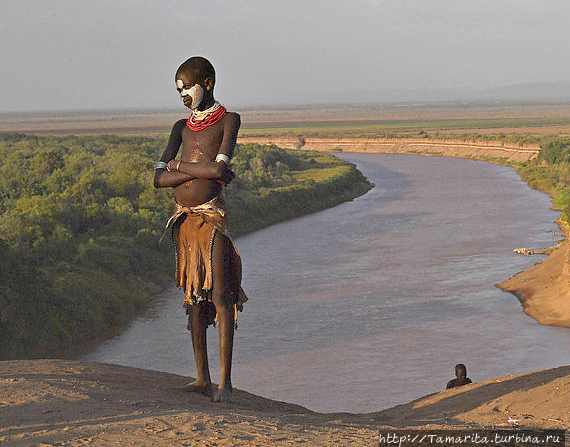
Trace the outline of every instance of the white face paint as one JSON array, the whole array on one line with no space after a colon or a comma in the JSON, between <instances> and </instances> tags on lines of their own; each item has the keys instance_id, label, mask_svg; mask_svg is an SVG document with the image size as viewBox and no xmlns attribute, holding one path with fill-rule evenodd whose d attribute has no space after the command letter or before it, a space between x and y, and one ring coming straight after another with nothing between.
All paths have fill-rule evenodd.
<instances>
[{"instance_id":1,"label":"white face paint","mask_svg":"<svg viewBox=\"0 0 570 447\"><path fill-rule=\"evenodd\" d=\"M178 89L183 100L185 96L190 96L192 100L190 108L193 110L197 109L203 98L204 94L204 90L199 84L195 84L195 85L188 89L184 89L184 82L178 78L176 81L177 90Z\"/></svg>"}]
</instances>

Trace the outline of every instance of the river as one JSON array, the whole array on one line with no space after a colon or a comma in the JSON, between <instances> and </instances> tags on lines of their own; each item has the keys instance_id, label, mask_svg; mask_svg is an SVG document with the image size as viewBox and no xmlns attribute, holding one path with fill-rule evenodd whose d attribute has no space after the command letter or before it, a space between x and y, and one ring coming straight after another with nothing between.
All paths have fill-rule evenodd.
<instances>
[{"instance_id":1,"label":"river","mask_svg":"<svg viewBox=\"0 0 570 447\"><path fill-rule=\"evenodd\" d=\"M570 354L570 330L541 325L523 313L517 299L493 285L542 260L543 256L524 256L513 254L514 247L540 248L552 246L558 213L549 209L550 197L527 186L512 168L469 160L409 155L339 154L341 158L352 161L377 187L355 200L323 211L266 228L235 240L244 264L243 286L250 299L239 317L234 349L233 386L272 399L300 404L316 411L374 412L443 389L453 376L455 363L466 363L469 377L475 382L494 377L569 364ZM116 338L102 344L81 359L125 365L196 376L180 291L172 288L161 294L153 307ZM217 330L208 330L210 365L213 380L218 380Z\"/></svg>"}]
</instances>

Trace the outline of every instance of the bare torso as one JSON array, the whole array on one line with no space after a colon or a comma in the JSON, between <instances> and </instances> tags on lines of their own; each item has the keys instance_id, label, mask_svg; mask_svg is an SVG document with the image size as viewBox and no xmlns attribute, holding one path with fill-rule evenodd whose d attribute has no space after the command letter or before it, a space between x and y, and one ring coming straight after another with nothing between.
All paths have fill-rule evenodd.
<instances>
[{"instance_id":1,"label":"bare torso","mask_svg":"<svg viewBox=\"0 0 570 447\"><path fill-rule=\"evenodd\" d=\"M174 187L176 201L180 204L186 206L194 206L208 202L220 194L222 186L232 180L235 176L228 164L216 162L216 156L221 153L231 159L235 146L240 124L240 118L238 114L233 112L227 112L219 121L198 131L194 131L187 127L185 119L177 121L174 125L166 148L160 160L167 166L155 170L154 184L156 188ZM179 152L179 161L175 160Z\"/></svg>"},{"instance_id":2,"label":"bare torso","mask_svg":"<svg viewBox=\"0 0 570 447\"><path fill-rule=\"evenodd\" d=\"M197 162L201 161L210 162L214 162L222 141L225 116L221 121L199 132L194 132L185 126L182 130L182 141L180 157L180 161L193 162ZM175 193L176 200L180 205L193 206L207 202L220 194L222 186L216 180L208 179L194 179L176 186Z\"/></svg>"}]
</instances>

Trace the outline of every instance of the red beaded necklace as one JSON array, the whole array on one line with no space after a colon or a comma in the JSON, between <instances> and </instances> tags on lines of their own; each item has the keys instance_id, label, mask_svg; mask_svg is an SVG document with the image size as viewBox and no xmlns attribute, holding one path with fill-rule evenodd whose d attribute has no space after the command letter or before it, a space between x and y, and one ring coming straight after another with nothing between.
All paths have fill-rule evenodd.
<instances>
[{"instance_id":1,"label":"red beaded necklace","mask_svg":"<svg viewBox=\"0 0 570 447\"><path fill-rule=\"evenodd\" d=\"M194 114L191 115L185 124L193 131L198 131L202 130L207 127L215 124L221 120L227 112L225 106L220 106L213 112L205 118L200 120L195 118Z\"/></svg>"}]
</instances>

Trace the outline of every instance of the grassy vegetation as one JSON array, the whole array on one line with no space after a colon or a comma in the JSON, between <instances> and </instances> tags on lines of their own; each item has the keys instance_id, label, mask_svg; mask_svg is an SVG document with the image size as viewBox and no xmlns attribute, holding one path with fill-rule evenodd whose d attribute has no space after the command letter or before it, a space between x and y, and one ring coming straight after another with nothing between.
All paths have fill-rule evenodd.
<instances>
[{"instance_id":1,"label":"grassy vegetation","mask_svg":"<svg viewBox=\"0 0 570 447\"><path fill-rule=\"evenodd\" d=\"M0 134L0 268L2 275L0 286L0 358L68 357L78 353L87 345L122 327L150 303L153 295L173 280L173 250L169 243L157 244L164 225L173 208L172 190L153 188L154 165L166 142L164 137L122 137L114 135L41 137L16 134ZM250 144L237 147L233 161L237 177L225 190L235 234L242 234L269 224L330 206L365 193L371 186L353 166L326 154L281 150L277 148Z\"/></svg>"}]
</instances>

